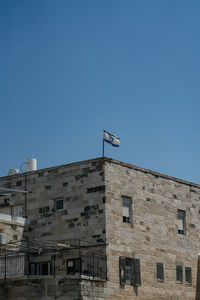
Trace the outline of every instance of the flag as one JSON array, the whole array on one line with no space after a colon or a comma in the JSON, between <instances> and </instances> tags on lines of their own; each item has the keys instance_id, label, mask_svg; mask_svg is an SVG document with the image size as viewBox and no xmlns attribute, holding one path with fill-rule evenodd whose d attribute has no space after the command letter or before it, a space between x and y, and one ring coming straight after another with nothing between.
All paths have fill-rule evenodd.
<instances>
[{"instance_id":1,"label":"flag","mask_svg":"<svg viewBox=\"0 0 200 300\"><path fill-rule=\"evenodd\" d=\"M104 141L106 141L106 142L111 144L111 145L115 147L119 147L120 145L120 138L112 134L111 134L105 130L104 131Z\"/></svg>"}]
</instances>

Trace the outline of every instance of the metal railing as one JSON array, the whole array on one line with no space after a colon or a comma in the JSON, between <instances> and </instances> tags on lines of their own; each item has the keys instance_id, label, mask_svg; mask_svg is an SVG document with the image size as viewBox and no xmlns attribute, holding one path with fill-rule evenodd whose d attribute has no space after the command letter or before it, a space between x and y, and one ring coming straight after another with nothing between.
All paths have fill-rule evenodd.
<instances>
[{"instance_id":1,"label":"metal railing","mask_svg":"<svg viewBox=\"0 0 200 300\"><path fill-rule=\"evenodd\" d=\"M4 279L17 277L51 275L55 277L57 275L61 275L65 277L72 276L79 276L88 277L89 279L94 278L106 279L107 275L107 260L105 255L98 254L78 249L71 249L67 251L47 251L42 253L38 252L18 253L6 255L0 255L0 279Z\"/></svg>"}]
</instances>

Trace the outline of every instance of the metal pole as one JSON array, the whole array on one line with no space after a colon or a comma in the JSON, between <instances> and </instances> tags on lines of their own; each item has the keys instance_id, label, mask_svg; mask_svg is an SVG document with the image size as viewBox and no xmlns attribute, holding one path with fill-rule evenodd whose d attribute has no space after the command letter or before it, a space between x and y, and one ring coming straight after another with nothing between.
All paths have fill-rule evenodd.
<instances>
[{"instance_id":1,"label":"metal pole","mask_svg":"<svg viewBox=\"0 0 200 300\"><path fill-rule=\"evenodd\" d=\"M94 258L94 253L93 255L93 279L95 276L95 272L94 267L95 269Z\"/></svg>"},{"instance_id":2,"label":"metal pole","mask_svg":"<svg viewBox=\"0 0 200 300\"><path fill-rule=\"evenodd\" d=\"M103 158L104 156L104 137L103 139Z\"/></svg>"},{"instance_id":3,"label":"metal pole","mask_svg":"<svg viewBox=\"0 0 200 300\"><path fill-rule=\"evenodd\" d=\"M29 238L27 242L28 242L28 278L30 274L30 261L29 248Z\"/></svg>"},{"instance_id":4,"label":"metal pole","mask_svg":"<svg viewBox=\"0 0 200 300\"><path fill-rule=\"evenodd\" d=\"M27 218L27 193L25 193L25 218ZM25 191L27 191L27 176L25 171Z\"/></svg>"},{"instance_id":5,"label":"metal pole","mask_svg":"<svg viewBox=\"0 0 200 300\"><path fill-rule=\"evenodd\" d=\"M55 269L56 271L55 267L55 263L56 259L55 250L54 253L54 279L55 277Z\"/></svg>"},{"instance_id":6,"label":"metal pole","mask_svg":"<svg viewBox=\"0 0 200 300\"><path fill-rule=\"evenodd\" d=\"M7 270L6 261L7 263L6 258L6 254L5 256L5 275L4 279L6 280L6 274Z\"/></svg>"},{"instance_id":7,"label":"metal pole","mask_svg":"<svg viewBox=\"0 0 200 300\"><path fill-rule=\"evenodd\" d=\"M80 267L80 277L82 274L82 263L81 250L81 243L80 245L81 241L79 239L79 253Z\"/></svg>"}]
</instances>

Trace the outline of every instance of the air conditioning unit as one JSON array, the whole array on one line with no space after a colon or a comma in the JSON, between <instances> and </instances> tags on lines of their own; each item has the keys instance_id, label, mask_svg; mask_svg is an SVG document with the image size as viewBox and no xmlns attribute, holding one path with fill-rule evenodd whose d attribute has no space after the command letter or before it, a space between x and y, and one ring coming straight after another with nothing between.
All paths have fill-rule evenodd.
<instances>
[{"instance_id":1,"label":"air conditioning unit","mask_svg":"<svg viewBox=\"0 0 200 300\"><path fill-rule=\"evenodd\" d=\"M0 236L0 245L5 245L6 243L6 235L1 233Z\"/></svg>"}]
</instances>

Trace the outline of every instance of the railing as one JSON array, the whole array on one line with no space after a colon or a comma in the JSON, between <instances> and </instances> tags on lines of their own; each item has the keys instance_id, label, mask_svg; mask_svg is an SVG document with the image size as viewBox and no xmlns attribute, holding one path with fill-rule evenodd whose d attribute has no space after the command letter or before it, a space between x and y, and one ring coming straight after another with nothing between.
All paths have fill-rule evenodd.
<instances>
[{"instance_id":1,"label":"railing","mask_svg":"<svg viewBox=\"0 0 200 300\"><path fill-rule=\"evenodd\" d=\"M83 252L70 250L70 251L59 252L51 251L40 253L20 253L9 255L0 255L0 279L4 279L16 277L30 276L34 276L51 275L55 277L57 275L61 275L65 277L81 277L106 279L107 275L107 261L105 255L101 255L94 253Z\"/></svg>"}]
</instances>

